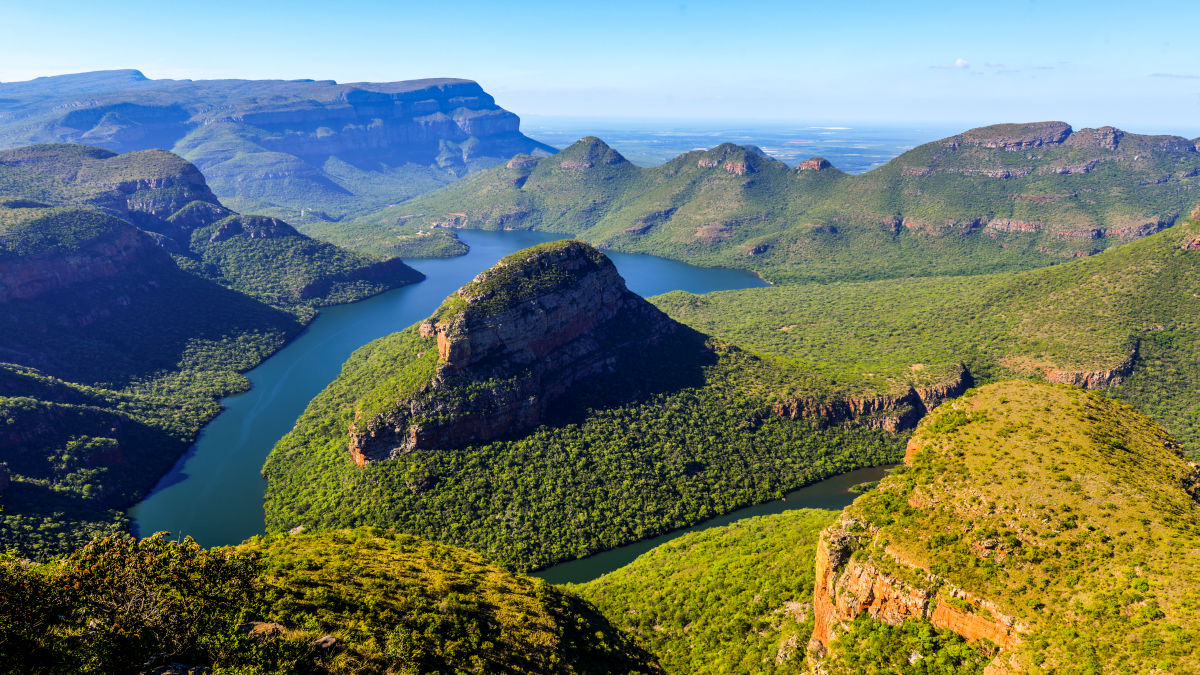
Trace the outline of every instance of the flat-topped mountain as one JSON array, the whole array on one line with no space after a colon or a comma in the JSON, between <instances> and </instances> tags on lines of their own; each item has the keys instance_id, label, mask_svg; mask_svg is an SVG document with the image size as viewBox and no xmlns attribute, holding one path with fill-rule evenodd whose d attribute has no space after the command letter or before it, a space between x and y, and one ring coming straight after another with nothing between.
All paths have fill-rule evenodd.
<instances>
[{"instance_id":1,"label":"flat-topped mountain","mask_svg":"<svg viewBox=\"0 0 1200 675\"><path fill-rule=\"evenodd\" d=\"M436 340L436 348L408 367L425 371L430 360L437 360L427 383L411 382L409 387L420 386L397 401L378 391L364 391L350 431L350 452L359 465L419 449L452 448L528 431L542 423L549 407L581 380L613 369L630 350L649 350L680 328L658 309L627 289L611 261L593 248L575 240L540 245L505 258L447 299L431 319L419 325L419 338Z\"/></svg>"},{"instance_id":2,"label":"flat-topped mountain","mask_svg":"<svg viewBox=\"0 0 1200 675\"><path fill-rule=\"evenodd\" d=\"M519 153L553 153L553 149L520 134L517 116L501 108L475 81L447 78L381 83L347 83L305 80L150 80L137 71L101 71L0 84L0 147L63 142L84 143L123 153L154 148L172 150L200 167L223 202L238 210L264 212L302 222L338 219L350 211L375 209L438 186L471 171L496 165Z\"/></svg>"},{"instance_id":3,"label":"flat-topped mountain","mask_svg":"<svg viewBox=\"0 0 1200 675\"><path fill-rule=\"evenodd\" d=\"M1126 406L1078 389L1025 382L1006 382L983 387L939 409L924 420L909 443L905 470L883 479L876 489L857 499L821 537L816 556L815 623L809 654L821 672L873 672L928 659L933 663L958 663L960 672L1018 673L1042 671L1145 672L1196 672L1195 645L1200 629L1195 606L1200 529L1199 470L1180 457L1173 440L1154 423ZM919 647L910 639L912 623L931 627Z\"/></svg>"},{"instance_id":4,"label":"flat-topped mountain","mask_svg":"<svg viewBox=\"0 0 1200 675\"><path fill-rule=\"evenodd\" d=\"M1200 157L1196 141L1180 137L1137 135L1109 127L1075 130L1061 122L987 126L915 148L865 175L846 175L818 157L792 168L751 148L726 143L709 150L688 152L660 166L643 169L624 161L598 138L585 138L551 158L517 157L504 165L361 220L328 229L335 240L380 251L395 245L394 234L416 226L529 229L570 233L603 248L653 253L696 263L751 269L778 283L978 273L1049 265L1071 257L1086 256L1169 227L1200 198Z\"/></svg>"}]
</instances>

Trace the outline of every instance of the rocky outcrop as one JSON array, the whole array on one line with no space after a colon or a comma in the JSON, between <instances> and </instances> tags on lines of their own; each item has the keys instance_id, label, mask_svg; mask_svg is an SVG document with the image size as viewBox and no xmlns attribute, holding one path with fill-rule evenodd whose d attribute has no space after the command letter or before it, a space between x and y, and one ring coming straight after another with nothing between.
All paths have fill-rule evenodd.
<instances>
[{"instance_id":1,"label":"rocky outcrop","mask_svg":"<svg viewBox=\"0 0 1200 675\"><path fill-rule=\"evenodd\" d=\"M942 143L950 147L971 146L1010 151L1040 147L1044 145L1062 143L1071 135L1072 129L1067 123L1054 121L1022 124L1000 124L973 129L946 140Z\"/></svg>"},{"instance_id":2,"label":"rocky outcrop","mask_svg":"<svg viewBox=\"0 0 1200 675\"><path fill-rule=\"evenodd\" d=\"M214 243L237 237L248 239L266 239L291 236L300 236L299 232L282 220L261 216L232 216L220 222L209 239L210 243Z\"/></svg>"},{"instance_id":3,"label":"rocky outcrop","mask_svg":"<svg viewBox=\"0 0 1200 675\"><path fill-rule=\"evenodd\" d=\"M565 241L538 246L505 259L453 294L434 316L420 325L419 333L439 355L433 376L416 394L402 398L382 412L364 417L361 407L350 430L349 452L359 466L413 451L432 448L454 448L532 429L542 421L550 405L587 377L613 369L625 353L645 349L677 331L680 326L627 288L610 260L597 250L577 241Z\"/></svg>"},{"instance_id":4,"label":"rocky outcrop","mask_svg":"<svg viewBox=\"0 0 1200 675\"><path fill-rule=\"evenodd\" d=\"M826 400L805 397L789 399L773 404L771 412L780 417L809 420L821 426L830 426L853 423L868 427L896 431L913 428L928 412L946 400L960 395L972 386L973 380L966 368L961 366L956 376L948 381L926 387L910 387L901 394L866 397L850 397Z\"/></svg>"},{"instance_id":5,"label":"rocky outcrop","mask_svg":"<svg viewBox=\"0 0 1200 675\"><path fill-rule=\"evenodd\" d=\"M873 620L896 625L908 620L926 620L936 627L952 631L969 641L986 639L1002 651L993 663L1003 664L1004 651L1019 645L1030 628L1026 622L1002 612L996 604L955 587L941 578L875 541L876 530L868 523L861 523L844 514L835 524L823 531L818 543L815 567L814 608L815 625L807 652L818 662L829 653L830 645L857 616L865 614ZM854 554L868 546L873 556L886 556L889 567L898 571L889 573L870 557Z\"/></svg>"},{"instance_id":6,"label":"rocky outcrop","mask_svg":"<svg viewBox=\"0 0 1200 675\"><path fill-rule=\"evenodd\" d=\"M813 157L813 158L800 162L797 166L797 171L819 171L830 168L832 166L830 162L824 158L820 157Z\"/></svg>"},{"instance_id":7,"label":"rocky outcrop","mask_svg":"<svg viewBox=\"0 0 1200 675\"><path fill-rule=\"evenodd\" d=\"M989 230L1007 233L1032 233L1037 232L1042 229L1042 224L1036 221L1032 222L1005 218L998 218L989 221L985 227Z\"/></svg>"},{"instance_id":8,"label":"rocky outcrop","mask_svg":"<svg viewBox=\"0 0 1200 675\"><path fill-rule=\"evenodd\" d=\"M1081 371L1050 369L1044 370L1046 380L1052 383L1072 385L1089 389L1098 389L1121 384L1132 371L1138 356L1138 350L1136 346L1125 359L1113 368L1109 369L1090 371Z\"/></svg>"}]
</instances>

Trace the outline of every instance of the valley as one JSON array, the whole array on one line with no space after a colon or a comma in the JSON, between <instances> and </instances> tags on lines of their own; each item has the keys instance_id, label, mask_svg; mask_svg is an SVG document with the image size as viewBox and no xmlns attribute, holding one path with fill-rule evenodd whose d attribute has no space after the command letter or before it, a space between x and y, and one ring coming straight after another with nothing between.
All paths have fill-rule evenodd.
<instances>
[{"instance_id":1,"label":"valley","mask_svg":"<svg viewBox=\"0 0 1200 675\"><path fill-rule=\"evenodd\" d=\"M64 672L293 672L932 673L1194 672L1199 610L1192 587L1200 536L1200 306L1200 150L1196 139L1042 122L978 126L845 171L818 155L788 165L757 147L726 142L641 166L593 135L557 151L520 133L517 119L473 81L443 78L378 84L303 80L152 80L135 71L106 71L1 85L0 160L0 652L18 668Z\"/></svg>"}]
</instances>

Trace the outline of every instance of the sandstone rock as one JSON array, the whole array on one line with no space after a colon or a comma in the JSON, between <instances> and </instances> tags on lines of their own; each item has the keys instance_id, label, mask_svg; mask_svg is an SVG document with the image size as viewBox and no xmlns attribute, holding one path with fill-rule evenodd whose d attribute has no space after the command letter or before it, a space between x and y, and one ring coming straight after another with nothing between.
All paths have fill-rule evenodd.
<instances>
[{"instance_id":1,"label":"sandstone rock","mask_svg":"<svg viewBox=\"0 0 1200 675\"><path fill-rule=\"evenodd\" d=\"M889 396L858 397L830 400L819 400L811 398L792 398L773 404L772 411L778 416L793 419L809 419L824 427L852 422L868 427L896 431L913 428L920 419L932 409L946 400L960 395L972 386L973 380L966 368L961 366L956 376L947 382L924 388L911 387L901 394Z\"/></svg>"},{"instance_id":2,"label":"sandstone rock","mask_svg":"<svg viewBox=\"0 0 1200 675\"><path fill-rule=\"evenodd\" d=\"M957 147L964 145L1011 151L1064 142L1073 133L1070 125L1058 121L1021 124L1001 124L973 129L946 140L945 145Z\"/></svg>"},{"instance_id":3,"label":"sandstone rock","mask_svg":"<svg viewBox=\"0 0 1200 675\"><path fill-rule=\"evenodd\" d=\"M1116 150L1122 137L1124 136L1124 132L1111 126L1106 126L1097 129L1087 128L1076 131L1065 141L1063 145L1090 148L1101 148L1109 150Z\"/></svg>"},{"instance_id":4,"label":"sandstone rock","mask_svg":"<svg viewBox=\"0 0 1200 675\"><path fill-rule=\"evenodd\" d=\"M831 167L830 162L821 157L814 157L797 164L797 171L820 171Z\"/></svg>"},{"instance_id":5,"label":"sandstone rock","mask_svg":"<svg viewBox=\"0 0 1200 675\"><path fill-rule=\"evenodd\" d=\"M104 279L143 272L148 269L164 265L173 265L167 253L160 248L150 236L127 224L114 222L111 229L91 239L77 243L69 253L53 249L40 253L0 261L0 303L16 300L31 300L75 284L93 284Z\"/></svg>"},{"instance_id":6,"label":"sandstone rock","mask_svg":"<svg viewBox=\"0 0 1200 675\"><path fill-rule=\"evenodd\" d=\"M968 640L989 639L1003 651L1021 643L1021 635L1029 631L1029 626L1018 618L1003 614L995 604L956 588L890 549L873 546L874 530L870 524L858 522L844 514L835 524L823 531L817 546L814 604L815 624L808 650L818 660L827 655L831 644L858 615L865 614L874 620L896 625L910 619L926 619L936 627L954 631ZM855 559L850 556L855 550L869 545L874 555L887 555L893 563L912 570L906 579L885 572L868 559ZM949 603L948 599L958 599L957 605Z\"/></svg>"},{"instance_id":7,"label":"sandstone rock","mask_svg":"<svg viewBox=\"0 0 1200 675\"><path fill-rule=\"evenodd\" d=\"M357 419L350 429L349 451L359 466L427 448L455 448L529 430L541 423L549 405L587 377L611 370L624 353L645 349L678 330L679 325L627 288L610 260L597 250L581 242L567 241L543 245L505 259L456 292L437 314L418 328L420 336L436 338L439 361L431 380L421 391L369 419Z\"/></svg>"},{"instance_id":8,"label":"sandstone rock","mask_svg":"<svg viewBox=\"0 0 1200 675\"><path fill-rule=\"evenodd\" d=\"M1099 389L1120 384L1132 371L1138 355L1136 347L1131 352L1126 359L1112 369L1091 371L1074 371L1051 369L1045 371L1046 380L1052 383L1069 385L1082 387L1088 389Z\"/></svg>"},{"instance_id":9,"label":"sandstone rock","mask_svg":"<svg viewBox=\"0 0 1200 675\"><path fill-rule=\"evenodd\" d=\"M1182 242L1180 247L1184 250L1200 250L1200 237L1192 237Z\"/></svg>"},{"instance_id":10,"label":"sandstone rock","mask_svg":"<svg viewBox=\"0 0 1200 675\"><path fill-rule=\"evenodd\" d=\"M339 643L336 637L330 635L326 635L312 641L310 644L316 650L320 652L328 652L338 647Z\"/></svg>"}]
</instances>

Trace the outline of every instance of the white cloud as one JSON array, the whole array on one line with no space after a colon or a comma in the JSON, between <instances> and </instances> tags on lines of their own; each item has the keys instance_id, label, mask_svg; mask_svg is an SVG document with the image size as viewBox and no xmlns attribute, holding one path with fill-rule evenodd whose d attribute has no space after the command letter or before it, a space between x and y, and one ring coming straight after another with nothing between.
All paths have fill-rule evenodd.
<instances>
[{"instance_id":1,"label":"white cloud","mask_svg":"<svg viewBox=\"0 0 1200 675\"><path fill-rule=\"evenodd\" d=\"M1162 73L1153 73L1150 77L1181 79L1200 79L1200 75L1192 74Z\"/></svg>"},{"instance_id":2,"label":"white cloud","mask_svg":"<svg viewBox=\"0 0 1200 675\"><path fill-rule=\"evenodd\" d=\"M970 63L964 58L958 58L951 64L936 65L932 68L945 69L966 69L970 67Z\"/></svg>"}]
</instances>

